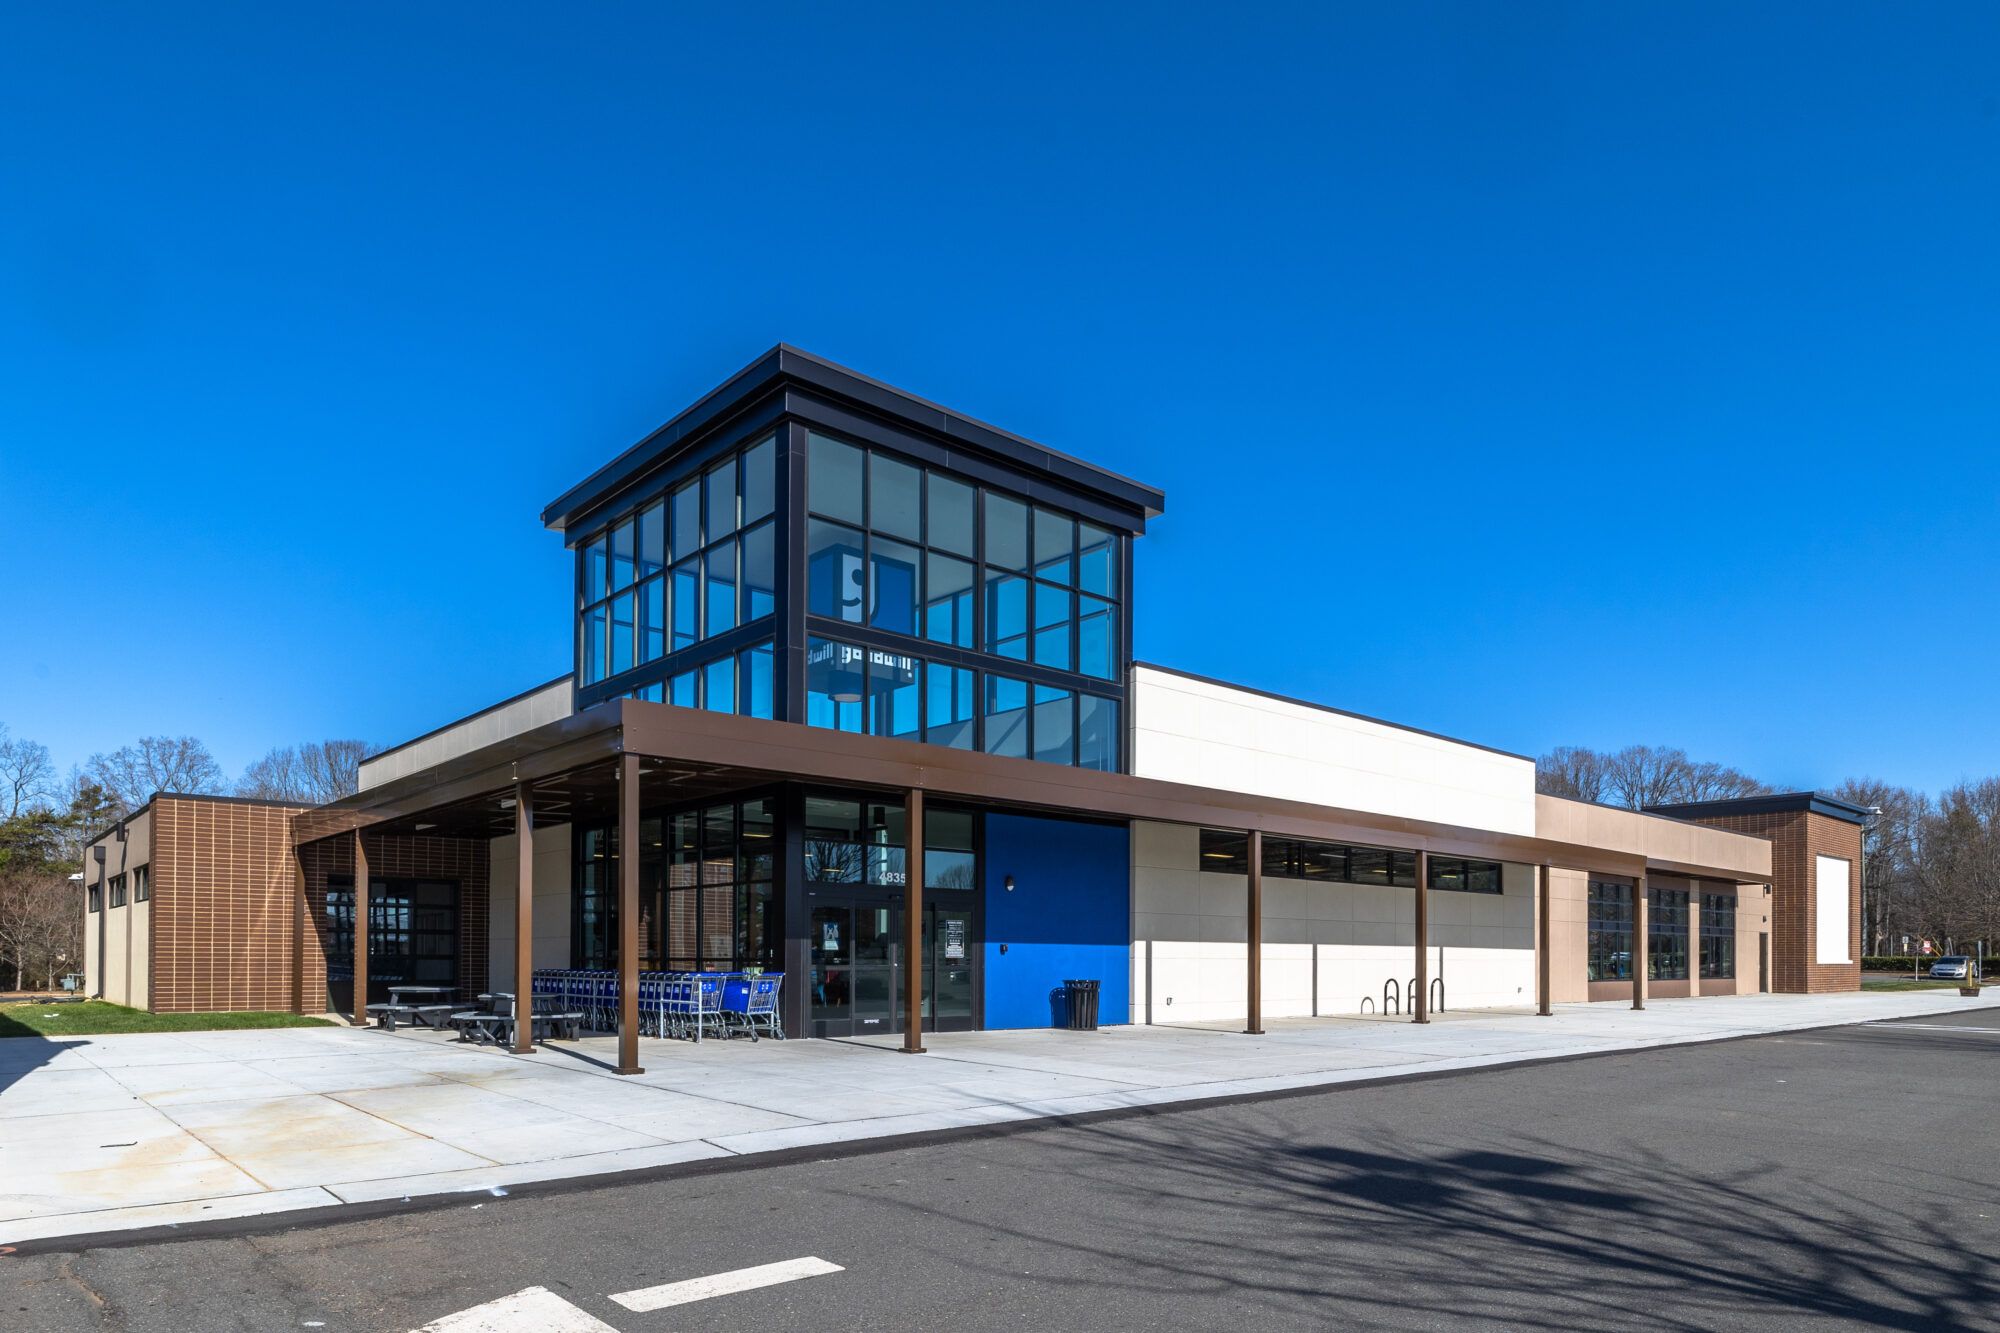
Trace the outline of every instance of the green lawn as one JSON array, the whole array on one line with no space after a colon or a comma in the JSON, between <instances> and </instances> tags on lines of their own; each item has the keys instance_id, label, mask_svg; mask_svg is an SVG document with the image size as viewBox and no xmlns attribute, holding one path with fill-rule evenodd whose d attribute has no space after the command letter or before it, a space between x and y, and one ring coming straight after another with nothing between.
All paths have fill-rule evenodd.
<instances>
[{"instance_id":1,"label":"green lawn","mask_svg":"<svg viewBox=\"0 0 2000 1333\"><path fill-rule=\"evenodd\" d=\"M321 1026L328 1023L323 1019L280 1012L173 1013L159 1014L99 1001L75 1003L26 1002L0 1005L0 1039L110 1033L169 1032Z\"/></svg>"},{"instance_id":2,"label":"green lawn","mask_svg":"<svg viewBox=\"0 0 2000 1333\"><path fill-rule=\"evenodd\" d=\"M1907 991L1929 989L1956 989L1961 983L1952 980L1914 979L1907 976L1898 977L1881 974L1865 974L1861 980L1861 989L1865 991Z\"/></svg>"}]
</instances>

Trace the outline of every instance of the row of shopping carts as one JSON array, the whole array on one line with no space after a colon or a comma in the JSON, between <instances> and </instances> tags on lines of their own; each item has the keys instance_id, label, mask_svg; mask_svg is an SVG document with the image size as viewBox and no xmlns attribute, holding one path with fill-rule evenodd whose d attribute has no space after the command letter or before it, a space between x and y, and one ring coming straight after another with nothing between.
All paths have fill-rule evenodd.
<instances>
[{"instance_id":1,"label":"row of shopping carts","mask_svg":"<svg viewBox=\"0 0 2000 1333\"><path fill-rule=\"evenodd\" d=\"M728 1036L746 1032L754 1041L765 1035L784 1040L780 1002L783 973L640 972L637 999L639 1030L643 1035L701 1040L704 1035ZM563 1009L584 1014L584 1026L601 1031L616 1030L619 1018L619 975L615 971L544 969L532 973L535 998L559 1002Z\"/></svg>"}]
</instances>

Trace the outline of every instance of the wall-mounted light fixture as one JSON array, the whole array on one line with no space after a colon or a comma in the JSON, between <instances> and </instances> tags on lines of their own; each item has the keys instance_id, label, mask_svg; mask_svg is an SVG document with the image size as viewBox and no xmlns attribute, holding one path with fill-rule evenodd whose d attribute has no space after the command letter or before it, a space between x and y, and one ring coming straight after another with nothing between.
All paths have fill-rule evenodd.
<instances>
[{"instance_id":1,"label":"wall-mounted light fixture","mask_svg":"<svg viewBox=\"0 0 2000 1333\"><path fill-rule=\"evenodd\" d=\"M1015 881L1013 876L1009 875L1004 878L1004 887L1006 891L1011 892L1015 889Z\"/></svg>"}]
</instances>

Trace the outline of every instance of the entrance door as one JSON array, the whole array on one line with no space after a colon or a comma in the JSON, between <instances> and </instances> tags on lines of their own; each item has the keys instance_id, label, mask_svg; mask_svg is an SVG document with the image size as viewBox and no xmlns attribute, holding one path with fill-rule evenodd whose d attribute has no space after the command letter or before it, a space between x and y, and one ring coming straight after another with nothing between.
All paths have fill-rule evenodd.
<instances>
[{"instance_id":1,"label":"entrance door","mask_svg":"<svg viewBox=\"0 0 2000 1333\"><path fill-rule=\"evenodd\" d=\"M822 893L812 909L810 942L810 1017L814 1036L858 1036L902 1033L907 978L903 936L904 910L902 902L871 897L829 900ZM926 962L921 1013L926 1031L972 1030L977 976L971 912L925 905L922 947Z\"/></svg>"}]
</instances>

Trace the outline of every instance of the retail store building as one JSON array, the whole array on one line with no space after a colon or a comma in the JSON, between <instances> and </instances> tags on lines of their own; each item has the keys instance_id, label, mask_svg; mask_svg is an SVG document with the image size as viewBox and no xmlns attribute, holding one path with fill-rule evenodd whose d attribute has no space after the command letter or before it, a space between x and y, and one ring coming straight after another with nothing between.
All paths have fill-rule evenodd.
<instances>
[{"instance_id":1,"label":"retail store building","mask_svg":"<svg viewBox=\"0 0 2000 1333\"><path fill-rule=\"evenodd\" d=\"M162 797L97 844L107 855L90 866L91 987L153 1008L351 1009L358 963L373 999L395 980L512 991L523 966L620 971L783 970L787 1030L808 1037L1050 1025L1065 979L1099 978L1106 1020L1154 1023L1363 1013L1815 988L1852 983L1826 958L1831 888L1789 917L1786 875L1829 874L1847 835L1815 824L1792 854L1787 810L1740 807L1637 813L1538 796L1529 758L1133 660L1133 558L1166 504L1161 492L792 349L779 346L551 503L541 515L574 561L574 663L560 678L368 760L357 796L314 810ZM108 887L153 859L146 912ZM365 948L356 949L356 882L367 902ZM1809 795L1802 816L1850 828Z\"/></svg>"}]
</instances>

